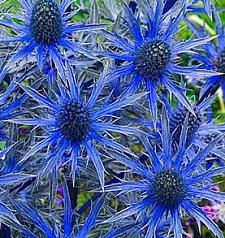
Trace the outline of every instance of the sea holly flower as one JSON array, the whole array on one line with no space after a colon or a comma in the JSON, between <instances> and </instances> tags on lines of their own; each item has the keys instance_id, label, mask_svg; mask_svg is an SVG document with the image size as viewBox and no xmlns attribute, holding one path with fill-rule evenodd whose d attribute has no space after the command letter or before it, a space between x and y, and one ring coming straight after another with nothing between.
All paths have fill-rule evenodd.
<instances>
[{"instance_id":1,"label":"sea holly flower","mask_svg":"<svg viewBox=\"0 0 225 238\"><path fill-rule=\"evenodd\" d=\"M187 119L182 129L179 147L175 155L171 155L171 137L168 118L164 110L162 116L162 151L156 153L146 138L142 140L148 153L151 165L147 167L135 159L124 155L120 155L114 152L110 152L119 161L130 168L130 171L143 177L144 178L137 181L126 181L119 184L106 186L105 191L118 191L122 194L132 191L138 191L140 194L140 200L132 204L127 208L119 212L112 217L106 220L106 222L113 222L134 215L141 216L145 210L151 209L151 213L146 224L147 231L144 237L154 237L157 228L160 223L165 217L169 218L170 226L169 230L173 232L175 238L181 237L184 232L181 221L182 215L181 211L193 216L198 222L202 222L218 237L223 238L223 233L214 222L209 219L205 213L197 204L197 199L207 199L211 201L225 201L225 194L221 192L216 192L209 189L213 185L212 178L224 171L225 167L215 168L208 170L204 170L202 166L207 156L224 135L218 137L210 142L204 149L200 150L191 158L187 158L186 136L187 128Z\"/></svg>"},{"instance_id":2,"label":"sea holly flower","mask_svg":"<svg viewBox=\"0 0 225 238\"><path fill-rule=\"evenodd\" d=\"M17 61L22 59L33 52L35 52L35 56L39 67L43 69L45 62L49 62L51 66L53 63L62 74L64 72L63 67L63 59L61 48L68 50L73 53L76 52L82 54L88 54L80 45L80 44L73 41L72 34L82 31L94 31L103 28L105 24L77 24L70 21L71 17L75 14L66 11L71 4L71 0L62 0L59 4L54 0L38 0L33 3L29 0L20 0L22 13L14 15L6 14L6 19L0 19L0 25L9 27L19 33L15 36L9 37L1 37L0 42L4 43L9 42L19 42L23 47L15 53L9 61L14 64ZM21 24L16 23L13 19L16 19L22 20Z\"/></svg>"},{"instance_id":3,"label":"sea holly flower","mask_svg":"<svg viewBox=\"0 0 225 238\"><path fill-rule=\"evenodd\" d=\"M64 212L63 217L59 218L61 222L54 220L51 226L47 221L47 219L39 213L37 209L29 204L26 204L22 202L15 204L16 208L20 211L22 216L28 218L30 222L42 231L46 238L63 238L61 237L68 238L72 237L77 238L82 238L87 237L91 230L96 225L96 220L103 205L105 198L105 194L100 197L92 204L91 209L83 225L76 229L74 227L74 219L78 219L75 211L71 207L71 198L70 200L68 189L66 185L64 185L64 192L63 190L64 198Z\"/></svg>"},{"instance_id":4,"label":"sea holly flower","mask_svg":"<svg viewBox=\"0 0 225 238\"><path fill-rule=\"evenodd\" d=\"M189 102L182 90L179 86L175 84L171 78L174 74L191 76L195 75L198 77L206 77L210 75L215 75L215 72L200 69L199 66L192 66L184 67L177 64L178 56L183 53L188 53L192 52L192 49L211 40L209 37L193 40L189 40L185 42L175 42L174 37L179 24L185 15L187 6L183 3L178 11L171 11L169 15L168 14L164 15L163 10L164 4L162 0L157 0L151 5L146 1L139 3L142 10L146 23L142 23L129 8L126 4L123 3L125 15L128 27L132 37L130 38L121 36L117 33L111 33L107 31L102 31L102 34L116 47L121 50L118 52L98 52L98 53L110 58L117 59L124 61L123 65L118 68L115 68L108 78L109 81L119 77L129 76L133 77L126 91L126 94L135 93L141 84L144 84L148 92L149 109L154 119L157 119L157 90L160 85L168 89L169 92L176 96L183 105L194 114Z\"/></svg>"},{"instance_id":5,"label":"sea holly flower","mask_svg":"<svg viewBox=\"0 0 225 238\"><path fill-rule=\"evenodd\" d=\"M216 30L215 34L218 35L217 39L204 45L201 46L204 50L204 54L199 55L193 54L193 57L199 59L205 64L202 66L208 70L214 70L222 74L213 76L207 78L202 88L201 89L201 93L202 97L207 97L214 94L220 86L222 88L224 99L225 97L225 82L224 78L225 68L225 33L224 28L219 12L216 8L213 8L213 14L215 21L215 26ZM208 35L208 30L203 26L198 26L190 21L192 20L187 17L187 24L197 37L203 37Z\"/></svg>"},{"instance_id":6,"label":"sea holly flower","mask_svg":"<svg viewBox=\"0 0 225 238\"><path fill-rule=\"evenodd\" d=\"M54 96L42 95L37 91L29 87L21 86L27 94L31 96L40 106L43 110L43 116L39 118L21 118L9 120L12 122L28 125L33 125L42 127L47 133L44 139L38 142L24 157L19 163L23 163L37 152L44 148L48 148L47 159L47 163L44 167L41 173L45 175L57 168L64 162L62 158L67 158L67 162L71 162L71 171L74 183L76 173L78 168L77 163L79 155L85 156L83 151L86 151L89 158L93 163L97 171L102 188L104 184L104 167L100 157L101 153L97 146L110 147L123 152L131 153L131 151L126 147L107 136L107 133L112 132L128 135L141 133L137 128L115 124L115 120L112 118L113 112L120 110L126 106L130 105L144 95L143 93L124 98L120 98L112 103L108 104L108 97L97 100L104 86L105 79L103 73L93 89L88 100L81 93L81 86L77 84L71 67L67 63L67 68L66 72L67 78L62 80L57 80L59 93L53 92ZM47 107L48 113L45 112ZM67 156L64 156L66 151ZM100 106L100 100L102 103Z\"/></svg>"}]
</instances>

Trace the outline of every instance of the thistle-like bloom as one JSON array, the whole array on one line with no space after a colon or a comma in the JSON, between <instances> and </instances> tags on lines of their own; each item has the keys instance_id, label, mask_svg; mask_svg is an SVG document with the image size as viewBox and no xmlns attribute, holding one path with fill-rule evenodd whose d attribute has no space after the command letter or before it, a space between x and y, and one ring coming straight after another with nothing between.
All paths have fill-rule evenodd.
<instances>
[{"instance_id":1,"label":"thistle-like bloom","mask_svg":"<svg viewBox=\"0 0 225 238\"><path fill-rule=\"evenodd\" d=\"M197 66L184 67L177 64L177 60L180 53L189 53L194 48L209 41L210 39L206 37L206 38L194 40L189 40L185 42L177 42L173 39L179 24L186 12L186 5L184 4L180 7L179 11L170 11L170 14L163 15L163 10L164 4L162 0L156 0L152 5L147 1L138 3L143 11L141 12L144 16L144 23L137 19L127 5L123 4L128 27L132 37L128 39L128 37L124 38L119 35L104 31L102 33L108 40L112 42L114 46L121 50L117 53L106 52L102 54L108 57L124 61L123 65L119 68L116 68L109 76L109 80L113 80L118 77L122 77L131 75L132 79L128 87L127 94L135 92L143 82L148 92L149 106L151 112L154 119L157 117L157 90L159 85L162 85L168 89L172 94L176 96L183 105L194 114L189 102L185 96L181 88L173 82L170 76L175 74L182 75L187 75L191 76L196 75L199 77L203 76L214 75L215 73L201 69Z\"/></svg>"},{"instance_id":2,"label":"thistle-like bloom","mask_svg":"<svg viewBox=\"0 0 225 238\"><path fill-rule=\"evenodd\" d=\"M145 237L154 237L158 225L167 217L170 222L170 229L173 233L175 238L182 237L183 229L181 222L182 216L182 211L194 217L198 222L202 222L218 237L223 238L223 234L215 223L209 219L205 213L197 204L198 199L207 199L213 201L225 201L225 193L212 191L210 188L213 183L212 178L225 170L225 167L208 170L203 169L203 165L207 156L217 143L221 140L222 136L218 137L209 143L204 149L199 151L192 159L187 157L186 136L188 120L182 129L179 147L175 156L171 154L171 146L169 123L168 118L164 110L162 117L162 149L161 153L156 153L146 138L142 140L149 155L151 166L147 167L137 160L119 155L114 155L118 160L130 168L132 172L143 177L141 181L133 181L121 182L121 184L109 185L104 191L119 191L120 194L132 191L136 191L140 192L140 200L111 217L105 222L113 222L135 214L141 216L145 210L150 209L151 213L146 224L147 229Z\"/></svg>"},{"instance_id":3,"label":"thistle-like bloom","mask_svg":"<svg viewBox=\"0 0 225 238\"><path fill-rule=\"evenodd\" d=\"M21 164L35 153L46 147L48 148L47 163L42 172L42 176L59 167L63 161L63 156L67 151L67 157L71 163L71 171L74 182L77 169L77 160L80 155L86 156L82 153L86 150L88 156L96 168L101 185L104 186L104 167L100 157L100 153L96 147L100 145L113 148L121 151L130 153L130 150L107 136L108 132L120 133L128 135L141 133L138 129L127 126L122 126L114 123L112 116L113 112L121 109L126 106L131 104L144 94L139 94L124 98L121 98L109 104L107 96L104 103L101 97L101 104L97 99L104 86L104 76L99 79L92 91L88 100L82 97L80 91L80 87L75 80L71 67L67 63L67 78L62 81L58 79L58 86L59 92L55 93L54 97L45 96L30 87L21 86L27 94L31 96L43 109L43 117L30 119L13 119L9 121L21 124L30 125L34 125L42 127L47 133L46 137L34 146L25 156L20 162ZM47 107L48 113L45 112Z\"/></svg>"},{"instance_id":4,"label":"thistle-like bloom","mask_svg":"<svg viewBox=\"0 0 225 238\"><path fill-rule=\"evenodd\" d=\"M214 41L204 45L202 47L204 50L204 54L196 56L198 60L199 59L205 64L202 66L208 70L214 70L223 74L225 73L225 33L223 24L220 18L219 10L213 8L213 14L215 21L216 35L218 35L217 39ZM222 88L224 100L225 98L225 76L221 75L216 75L218 76L213 76L208 78L201 89L201 94L203 97L207 97L210 95L214 95L217 90L220 86ZM198 25L192 23L190 19L188 19L187 22L190 28L194 33L198 37L203 37L207 35L208 35L208 30L203 26L196 26ZM195 53L192 57L196 57Z\"/></svg>"},{"instance_id":5,"label":"thistle-like bloom","mask_svg":"<svg viewBox=\"0 0 225 238\"><path fill-rule=\"evenodd\" d=\"M66 49L72 52L72 53L77 52L82 54L86 54L84 49L77 43L72 40L72 34L81 31L90 31L102 28L105 25L97 24L76 24L69 21L74 14L66 11L71 4L71 0L62 0L59 5L55 0L38 0L33 3L29 0L22 0L20 1L22 8L20 14L14 15L9 19L0 20L0 24L15 30L18 34L12 37L1 37L0 42L6 42L10 41L18 42L25 46L13 55L10 61L11 63L15 63L15 61L20 60L29 54L35 51L36 58L40 69L43 69L46 59L50 59L50 64L54 63L55 67L63 73L62 62L62 56L60 52L60 48ZM17 23L12 20L16 18L22 21L21 25ZM11 17L8 13L7 17Z\"/></svg>"},{"instance_id":6,"label":"thistle-like bloom","mask_svg":"<svg viewBox=\"0 0 225 238\"><path fill-rule=\"evenodd\" d=\"M82 238L87 237L91 230L95 225L98 215L104 203L105 197L103 194L92 206L90 212L81 228L79 228L74 231L74 221L75 211L72 210L71 206L71 202L67 186L64 186L64 193L63 191L64 199L64 216L60 225L58 221L54 220L52 225L49 224L43 216L41 216L35 208L30 205L19 202L18 204L15 204L17 208L21 213L21 215L28 218L36 227L40 229L46 238L71 238L69 237L78 238ZM28 238L32 238L29 235ZM48 218L49 220L49 215Z\"/></svg>"}]
</instances>

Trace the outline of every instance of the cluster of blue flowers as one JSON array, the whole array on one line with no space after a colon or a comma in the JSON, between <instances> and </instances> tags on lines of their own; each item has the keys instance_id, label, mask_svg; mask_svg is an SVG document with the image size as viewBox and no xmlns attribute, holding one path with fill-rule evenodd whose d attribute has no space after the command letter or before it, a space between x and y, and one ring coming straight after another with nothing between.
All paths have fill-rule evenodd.
<instances>
[{"instance_id":1,"label":"cluster of blue flowers","mask_svg":"<svg viewBox=\"0 0 225 238\"><path fill-rule=\"evenodd\" d=\"M110 238L163 238L168 237L183 238L188 232L186 222L190 217L194 218L200 231L203 224L215 237L224 238L223 231L200 206L210 201L225 202L225 193L212 189L215 184L222 183L225 170L225 142L224 138L225 124L217 124L212 114L212 105L219 89L225 98L225 29L220 18L220 9L213 5L210 0L197 1L189 0L153 0L91 1L87 7L83 1L58 0L20 0L20 12L16 13L7 9L0 14L0 77L1 85L0 105L1 109L0 120L1 163L0 174L0 218L2 225L0 232L4 237L53 238L83 238L87 237ZM205 26L196 24L191 16L199 13L203 14L216 23L216 35L211 35ZM182 22L193 34L189 39L179 39ZM189 84L195 89L195 100L187 96L190 92ZM85 15L84 19L79 19L79 15Z\"/></svg>"}]
</instances>

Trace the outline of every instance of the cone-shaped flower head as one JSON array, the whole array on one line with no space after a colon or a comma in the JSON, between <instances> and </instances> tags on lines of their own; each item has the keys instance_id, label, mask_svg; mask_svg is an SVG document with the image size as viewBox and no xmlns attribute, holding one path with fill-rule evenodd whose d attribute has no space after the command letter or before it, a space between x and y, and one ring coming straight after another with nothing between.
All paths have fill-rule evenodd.
<instances>
[{"instance_id":1,"label":"cone-shaped flower head","mask_svg":"<svg viewBox=\"0 0 225 238\"><path fill-rule=\"evenodd\" d=\"M133 159L113 153L117 160L129 167L133 173L140 175L144 179L137 181L129 181L107 186L104 191L119 191L119 194L134 191L139 191L140 197L137 201L107 220L106 222L112 222L125 218L134 214L139 217L149 213L145 226L147 230L144 237L154 237L158 226L167 218L170 224L169 230L173 232L175 238L181 238L184 231L181 223L183 212L192 216L198 221L202 222L218 237L222 238L223 234L214 222L209 219L207 215L197 204L197 199L205 199L217 201L225 201L225 194L223 193L210 190L210 185L213 185L212 178L225 170L225 167L208 170L204 169L205 159L218 142L222 139L223 135L218 137L210 142L206 147L198 152L194 157L188 158L186 142L186 135L188 122L187 118L182 129L179 147L174 156L171 152L171 137L168 118L164 110L162 118L162 138L161 136L162 151L157 151L157 155L147 138L143 138L143 143L149 155L151 165L149 167L143 164L137 159Z\"/></svg>"},{"instance_id":2,"label":"cone-shaped flower head","mask_svg":"<svg viewBox=\"0 0 225 238\"><path fill-rule=\"evenodd\" d=\"M105 82L104 73L88 96L81 93L80 86L75 79L73 70L69 64L67 64L66 73L66 78L62 81L60 77L57 84L59 93L53 92L54 97L41 95L38 91L29 87L21 86L28 95L29 95L39 104L42 111L42 117L29 119L23 118L13 119L9 121L21 124L34 125L42 127L47 133L46 137L35 145L25 156L20 163L22 163L35 153L46 147L49 148L47 158L47 163L41 173L45 175L57 168L66 160L65 151L71 160L71 172L74 182L78 167L78 159L79 155L88 156L96 168L102 187L104 183L104 167L100 156L102 152L101 146L111 147L120 151L130 153L130 149L118 143L114 140L108 137L106 132L112 132L121 133L127 135L140 133L140 131L136 128L115 124L112 116L115 111L120 110L127 105L131 105L135 101L145 94L139 94L124 98L120 98L111 104L106 96L105 101L98 96L102 91ZM47 107L48 113L46 114L46 109ZM88 153L84 155L85 150Z\"/></svg>"},{"instance_id":3,"label":"cone-shaped flower head","mask_svg":"<svg viewBox=\"0 0 225 238\"><path fill-rule=\"evenodd\" d=\"M53 66L63 74L64 70L62 65L64 62L61 49L68 50L72 53L76 52L81 54L90 55L80 44L73 41L72 34L82 31L90 31L100 29L104 27L104 24L78 24L71 21L74 12L67 11L68 7L72 4L70 0L61 0L58 2L54 0L39 0L35 1L27 0L21 0L21 13L16 17L22 21L21 25L15 22L10 14L6 15L7 19L0 19L0 25L9 27L17 32L17 35L10 37L1 37L0 42L7 42L9 41L21 43L22 47L12 56L7 67L11 67L10 63L12 64L35 51L37 63L40 69L43 70L46 63Z\"/></svg>"},{"instance_id":4,"label":"cone-shaped flower head","mask_svg":"<svg viewBox=\"0 0 225 238\"><path fill-rule=\"evenodd\" d=\"M104 56L123 61L121 66L113 70L108 79L113 80L119 77L131 76L131 80L124 94L131 94L138 90L140 84L144 84L148 92L149 108L154 120L157 118L157 93L159 86L163 86L171 93L176 96L181 103L190 111L194 114L189 102L185 96L181 88L176 85L170 77L175 74L180 75L185 75L201 77L215 75L215 72L200 69L199 66L180 66L177 60L182 53L190 53L194 48L211 40L207 37L195 40L189 40L185 42L178 42L173 40L180 22L186 14L187 8L187 3L183 3L167 13L163 13L164 4L162 0L152 1L151 5L148 0L139 2L138 1L139 9L138 13L143 17L136 17L136 13L133 13L127 5L123 3L125 18L130 35L117 33L113 34L104 30L102 34L112 43L114 47L118 48L118 52L99 52ZM123 28L125 24L121 24Z\"/></svg>"}]
</instances>

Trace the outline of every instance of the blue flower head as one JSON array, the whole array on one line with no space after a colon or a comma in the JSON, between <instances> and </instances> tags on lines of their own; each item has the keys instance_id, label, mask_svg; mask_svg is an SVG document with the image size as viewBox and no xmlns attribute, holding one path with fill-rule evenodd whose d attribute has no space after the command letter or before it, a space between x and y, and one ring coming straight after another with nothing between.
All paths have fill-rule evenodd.
<instances>
[{"instance_id":1,"label":"blue flower head","mask_svg":"<svg viewBox=\"0 0 225 238\"><path fill-rule=\"evenodd\" d=\"M133 173L140 175L144 179L137 181L133 181L121 182L120 184L110 185L105 188L105 191L120 191L120 194L132 191L137 191L141 194L139 200L117 214L116 214L105 222L113 222L117 220L125 218L134 214L140 217L143 212L150 209L151 213L145 226L147 229L145 237L155 237L156 230L159 224L168 218L170 225L169 231L173 231L174 237L181 237L184 232L181 222L183 211L192 216L199 222L203 222L217 237L223 238L223 234L214 222L210 220L197 204L197 199L207 199L211 201L225 201L225 194L220 192L215 192L209 189L213 184L212 178L225 170L225 167L217 168L213 168L209 170L204 170L205 159L210 152L221 139L223 135L218 137L210 142L204 149L200 150L193 158L188 158L186 143L186 136L188 119L182 129L179 147L175 155L171 155L171 137L168 118L164 110L162 117L162 151L156 153L147 139L143 139L143 143L149 155L151 166L146 166L137 160L133 159L113 153L117 160L129 167Z\"/></svg>"},{"instance_id":2,"label":"blue flower head","mask_svg":"<svg viewBox=\"0 0 225 238\"><path fill-rule=\"evenodd\" d=\"M35 153L46 147L48 148L47 163L42 172L42 175L45 175L57 168L59 168L60 164L65 162L62 158L67 158L67 162L71 162L71 171L74 182L77 169L77 162L80 155L86 158L86 153L96 168L102 187L104 183L104 167L100 156L102 149L98 151L98 146L108 147L112 147L117 150L130 153L130 150L107 136L108 132L124 134L136 134L140 132L138 129L126 126L115 124L112 116L115 111L120 110L124 107L131 104L144 94L139 94L124 98L121 98L109 104L107 96L104 103L102 98L98 99L104 85L105 78L103 73L102 78L99 79L92 91L88 100L81 93L81 86L77 84L71 67L67 63L67 79L58 80L58 93L54 92L54 97L46 96L42 95L37 91L29 87L21 86L28 95L29 95L42 107L45 117L28 119L24 118L12 119L11 122L28 125L34 125L42 127L47 133L46 137L35 145L25 156L19 163L23 163ZM48 110L48 114L46 114L46 107ZM98 103L102 102L102 105ZM66 151L66 156L64 156Z\"/></svg>"},{"instance_id":3,"label":"blue flower head","mask_svg":"<svg viewBox=\"0 0 225 238\"><path fill-rule=\"evenodd\" d=\"M189 53L196 47L209 41L208 37L195 40L189 40L185 42L177 42L173 39L180 22L183 18L186 12L187 4L182 4L178 10L171 11L167 14L163 14L164 2L156 0L150 5L149 1L140 2L139 9L143 9L138 13L144 17L136 17L125 3L124 5L123 3L125 15L131 36L132 37L124 36L123 37L116 33L110 33L104 30L102 33L108 40L112 42L114 46L121 50L117 53L113 52L100 53L106 56L115 59L123 60L124 64L120 67L115 69L109 76L109 80L117 78L131 75L132 79L126 92L128 94L137 91L140 84L144 83L148 92L149 107L153 117L155 120L157 117L157 91L159 85L161 85L169 90L172 94L176 96L183 105L194 114L189 102L185 96L181 88L172 81L170 77L175 74L180 75L187 75L191 76L196 75L199 77L203 76L214 75L215 73L208 71L199 69L199 66L193 66L184 67L177 64L178 56L182 53Z\"/></svg>"},{"instance_id":4,"label":"blue flower head","mask_svg":"<svg viewBox=\"0 0 225 238\"><path fill-rule=\"evenodd\" d=\"M71 5L71 0L62 0L59 4L54 0L38 0L33 3L29 0L21 0L22 13L12 16L10 14L6 15L6 19L0 20L0 25L9 27L19 33L15 36L11 37L2 37L0 41L5 43L9 41L16 42L23 44L22 48L14 54L10 60L11 63L20 60L34 51L39 68L43 69L45 62L50 62L50 65L54 64L57 69L63 74L62 61L62 56L60 48L63 48L73 53L76 52L83 54L87 54L87 52L77 43L72 40L72 34L77 32L94 30L102 28L105 25L97 24L76 24L69 21L73 15L71 12L67 12L67 8ZM21 24L16 23L13 19L14 17L21 20Z\"/></svg>"},{"instance_id":5,"label":"blue flower head","mask_svg":"<svg viewBox=\"0 0 225 238\"><path fill-rule=\"evenodd\" d=\"M213 14L215 21L216 35L218 35L217 39L206 44L201 47L204 49L205 54L199 55L196 57L194 54L193 56L200 60L205 64L202 66L208 70L214 70L222 74L225 74L225 33L223 23L221 22L219 10L213 8ZM219 87L222 87L224 99L225 97L225 79L224 75L219 75L206 78L206 81L201 89L201 96L204 97L215 94L215 93ZM208 31L205 26L199 26L192 23L191 19L187 18L187 24L197 37L203 37L208 35Z\"/></svg>"}]
</instances>

